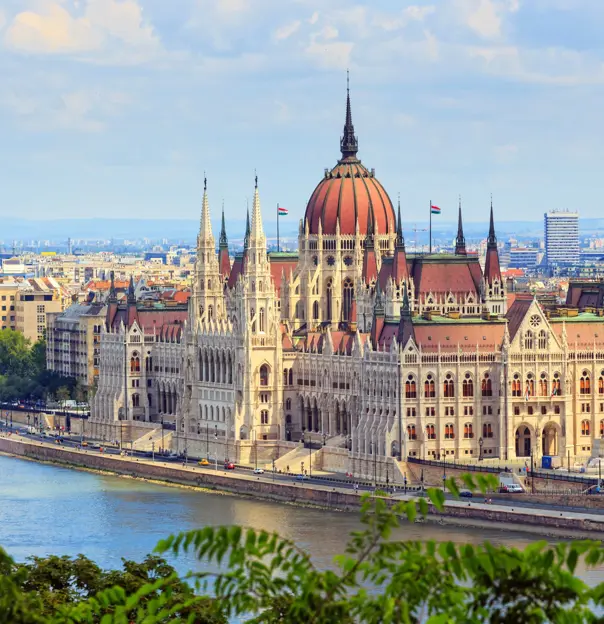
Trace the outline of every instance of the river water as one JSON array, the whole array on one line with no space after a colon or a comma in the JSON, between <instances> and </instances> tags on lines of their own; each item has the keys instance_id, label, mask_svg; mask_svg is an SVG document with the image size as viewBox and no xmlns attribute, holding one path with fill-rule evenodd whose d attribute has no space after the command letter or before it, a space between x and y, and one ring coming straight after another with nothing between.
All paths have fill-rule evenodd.
<instances>
[{"instance_id":1,"label":"river water","mask_svg":"<svg viewBox=\"0 0 604 624\"><path fill-rule=\"evenodd\" d=\"M357 514L326 511L152 484L137 480L94 474L0 455L0 544L18 561L32 555L74 555L83 553L105 568L120 566L122 557L139 560L152 551L157 541L170 534L210 525L235 524L278 532L284 537L291 538L311 555L315 563L322 568L330 567L335 555L343 552L348 534L361 526ZM404 525L397 536L403 539L433 539L477 544L484 541L521 547L538 538L526 534L487 529L467 529L429 524ZM582 570L580 575L591 583L604 582L604 570ZM179 568L200 569L204 564L186 558L176 563Z\"/></svg>"}]
</instances>

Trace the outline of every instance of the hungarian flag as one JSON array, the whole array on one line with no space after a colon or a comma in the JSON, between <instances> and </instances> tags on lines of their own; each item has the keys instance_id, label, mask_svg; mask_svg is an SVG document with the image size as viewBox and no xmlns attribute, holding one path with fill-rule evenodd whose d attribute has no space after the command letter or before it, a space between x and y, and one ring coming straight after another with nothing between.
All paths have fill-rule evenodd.
<instances>
[{"instance_id":1,"label":"hungarian flag","mask_svg":"<svg viewBox=\"0 0 604 624\"><path fill-rule=\"evenodd\" d=\"M437 206L433 205L431 205L431 213L434 214L440 214L441 212L441 208Z\"/></svg>"},{"instance_id":2,"label":"hungarian flag","mask_svg":"<svg viewBox=\"0 0 604 624\"><path fill-rule=\"evenodd\" d=\"M278 207L278 215L280 216L284 216L288 214L288 209L282 207Z\"/></svg>"}]
</instances>

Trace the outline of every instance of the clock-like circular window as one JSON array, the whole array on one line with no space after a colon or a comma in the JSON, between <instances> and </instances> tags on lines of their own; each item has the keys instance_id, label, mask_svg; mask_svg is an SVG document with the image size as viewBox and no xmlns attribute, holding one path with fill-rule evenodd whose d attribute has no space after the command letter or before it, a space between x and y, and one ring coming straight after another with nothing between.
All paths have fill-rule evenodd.
<instances>
[{"instance_id":1,"label":"clock-like circular window","mask_svg":"<svg viewBox=\"0 0 604 624\"><path fill-rule=\"evenodd\" d=\"M529 320L530 325L533 327L537 327L541 324L541 320L540 316L536 315L532 315Z\"/></svg>"},{"instance_id":2,"label":"clock-like circular window","mask_svg":"<svg viewBox=\"0 0 604 624\"><path fill-rule=\"evenodd\" d=\"M334 266L335 264L335 260L334 256L328 256L327 259L327 265L330 266Z\"/></svg>"}]
</instances>

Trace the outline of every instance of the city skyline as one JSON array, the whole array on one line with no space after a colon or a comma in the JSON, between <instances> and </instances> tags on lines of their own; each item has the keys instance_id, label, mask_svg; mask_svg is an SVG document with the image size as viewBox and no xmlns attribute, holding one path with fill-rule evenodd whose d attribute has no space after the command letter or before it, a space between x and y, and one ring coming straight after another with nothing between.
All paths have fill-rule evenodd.
<instances>
[{"instance_id":1,"label":"city skyline","mask_svg":"<svg viewBox=\"0 0 604 624\"><path fill-rule=\"evenodd\" d=\"M5 114L0 124L7 146L1 161L5 175L3 217L16 212L33 217L119 216L193 218L198 216L205 169L213 214L218 214L223 198L228 219L240 217L252 193L255 168L267 210L279 202L291 211L284 221L297 222L324 167L335 165L343 122L347 67L351 72L352 109L362 163L374 168L393 201L400 191L404 220L427 207L431 199L443 208L443 219L454 220L458 193L462 194L465 219L485 221L491 192L497 217L539 219L545 208L579 209L583 217L597 217L597 164L604 153L598 139L604 74L597 44L604 8L581 0L529 3L518 0L466 0L396 4L359 2L352 6L338 0L326 8L311 0L283 5L268 0L253 4L247 0L182 2L175 13L157 0L5 1L0 3L1 64L6 78L0 98Z\"/></svg>"}]
</instances>

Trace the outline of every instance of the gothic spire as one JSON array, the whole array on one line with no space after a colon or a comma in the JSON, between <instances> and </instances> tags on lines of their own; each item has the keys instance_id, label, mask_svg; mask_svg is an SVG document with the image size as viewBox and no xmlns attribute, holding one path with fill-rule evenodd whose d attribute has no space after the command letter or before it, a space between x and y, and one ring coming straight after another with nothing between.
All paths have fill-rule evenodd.
<instances>
[{"instance_id":1,"label":"gothic spire","mask_svg":"<svg viewBox=\"0 0 604 624\"><path fill-rule=\"evenodd\" d=\"M253 203L251 228L250 235L250 240L252 240L256 243L264 241L264 236L260 203L258 185L258 177L256 174L255 179L255 186Z\"/></svg>"},{"instance_id":2,"label":"gothic spire","mask_svg":"<svg viewBox=\"0 0 604 624\"><path fill-rule=\"evenodd\" d=\"M222 209L222 213L221 228L219 242L219 248L228 248L228 241L226 231L225 220L224 207L224 203L223 201Z\"/></svg>"},{"instance_id":3,"label":"gothic spire","mask_svg":"<svg viewBox=\"0 0 604 624\"><path fill-rule=\"evenodd\" d=\"M375 245L374 240L374 229L373 224L372 211L368 209L367 218L367 232L365 241L365 245L366 249L374 249Z\"/></svg>"},{"instance_id":4,"label":"gothic spire","mask_svg":"<svg viewBox=\"0 0 604 624\"><path fill-rule=\"evenodd\" d=\"M495 233L494 223L493 208L492 197L491 195L490 216L490 220L489 233L487 243L487 248L497 247L497 241Z\"/></svg>"},{"instance_id":5,"label":"gothic spire","mask_svg":"<svg viewBox=\"0 0 604 624\"><path fill-rule=\"evenodd\" d=\"M210 218L210 211L207 190L207 179L204 172L204 189L202 203L202 208L200 222L199 241L207 241L213 236Z\"/></svg>"},{"instance_id":6,"label":"gothic spire","mask_svg":"<svg viewBox=\"0 0 604 624\"><path fill-rule=\"evenodd\" d=\"M343 134L340 142L341 148L342 160L347 159L351 159L356 160L358 148L358 140L354 133L354 127L352 121L349 84L349 73L347 70L347 89L346 112L346 116Z\"/></svg>"},{"instance_id":7,"label":"gothic spire","mask_svg":"<svg viewBox=\"0 0 604 624\"><path fill-rule=\"evenodd\" d=\"M461 203L461 195L459 198L458 224L458 228L456 240L455 251L455 255L467 255L464 233L463 232L462 216Z\"/></svg>"},{"instance_id":8,"label":"gothic spire","mask_svg":"<svg viewBox=\"0 0 604 624\"><path fill-rule=\"evenodd\" d=\"M249 207L247 208L246 221L246 228L244 242L244 249L247 249L249 245L250 230L250 224Z\"/></svg>"},{"instance_id":9,"label":"gothic spire","mask_svg":"<svg viewBox=\"0 0 604 624\"><path fill-rule=\"evenodd\" d=\"M111 302L117 302L117 295L115 285L114 271L110 271L110 286L108 300Z\"/></svg>"},{"instance_id":10,"label":"gothic spire","mask_svg":"<svg viewBox=\"0 0 604 624\"><path fill-rule=\"evenodd\" d=\"M127 296L127 302L130 303L135 303L136 301L135 291L133 277L131 273L130 277Z\"/></svg>"},{"instance_id":11,"label":"gothic spire","mask_svg":"<svg viewBox=\"0 0 604 624\"><path fill-rule=\"evenodd\" d=\"M403 233L401 214L400 197L399 193L398 202L397 225L397 231L396 244L397 248L405 250L405 243Z\"/></svg>"}]
</instances>

